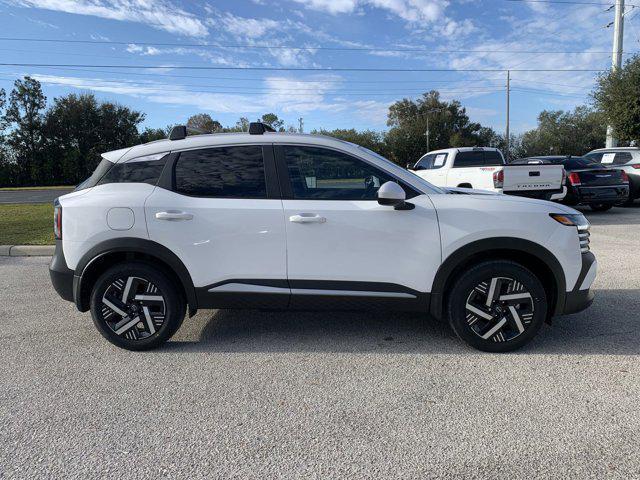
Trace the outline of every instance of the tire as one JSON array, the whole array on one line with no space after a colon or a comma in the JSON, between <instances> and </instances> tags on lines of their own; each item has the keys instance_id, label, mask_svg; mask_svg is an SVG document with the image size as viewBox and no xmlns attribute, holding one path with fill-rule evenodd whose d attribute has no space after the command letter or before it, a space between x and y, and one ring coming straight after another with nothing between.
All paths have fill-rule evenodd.
<instances>
[{"instance_id":1,"label":"tire","mask_svg":"<svg viewBox=\"0 0 640 480\"><path fill-rule=\"evenodd\" d=\"M164 272L145 263L139 262L128 262L115 265L103 273L94 284L91 296L90 308L94 324L100 333L111 343L121 348L137 351L156 348L172 337L181 325L185 315L186 303L179 289Z\"/></svg>"},{"instance_id":2,"label":"tire","mask_svg":"<svg viewBox=\"0 0 640 480\"><path fill-rule=\"evenodd\" d=\"M589 204L590 208L594 211L598 212L602 212L610 210L614 206L611 204Z\"/></svg>"},{"instance_id":3,"label":"tire","mask_svg":"<svg viewBox=\"0 0 640 480\"><path fill-rule=\"evenodd\" d=\"M457 336L476 349L491 352L506 352L518 349L530 341L539 331L546 318L548 306L545 291L539 279L526 268L515 262L504 260L494 260L481 263L464 272L455 282L449 296L447 307L447 315L450 323ZM487 306L490 293L494 300Z\"/></svg>"}]
</instances>

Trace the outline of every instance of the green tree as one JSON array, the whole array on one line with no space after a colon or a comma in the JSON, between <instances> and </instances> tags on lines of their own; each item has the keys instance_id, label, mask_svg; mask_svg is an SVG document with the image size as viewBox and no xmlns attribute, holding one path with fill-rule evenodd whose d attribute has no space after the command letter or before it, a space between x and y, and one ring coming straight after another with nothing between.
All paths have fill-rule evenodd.
<instances>
[{"instance_id":1,"label":"green tree","mask_svg":"<svg viewBox=\"0 0 640 480\"><path fill-rule=\"evenodd\" d=\"M371 130L358 131L354 129L341 129L329 130L322 129L318 130L314 130L310 133L329 136L360 145L373 151L381 155L386 156L387 152L387 147L384 138L384 134L382 133Z\"/></svg>"},{"instance_id":2,"label":"green tree","mask_svg":"<svg viewBox=\"0 0 640 480\"><path fill-rule=\"evenodd\" d=\"M261 116L263 117L257 120L268 125L275 129L277 131L284 132L285 130L284 126L285 120L279 119L277 115L273 113L268 113Z\"/></svg>"},{"instance_id":3,"label":"green tree","mask_svg":"<svg viewBox=\"0 0 640 480\"><path fill-rule=\"evenodd\" d=\"M144 114L110 102L98 102L93 94L71 94L54 100L52 107L47 111L45 119L45 128L47 139L47 157L51 163L52 180L56 183L78 183L90 175L101 159L101 153L129 146L138 142L140 138L137 127L144 119Z\"/></svg>"},{"instance_id":4,"label":"green tree","mask_svg":"<svg viewBox=\"0 0 640 480\"><path fill-rule=\"evenodd\" d=\"M479 123L471 122L464 107L457 101L448 102L440 100L440 94L436 90L424 94L417 100L404 99L391 105L389 109L387 125L391 127L386 136L387 147L391 159L402 166L414 162L428 150L450 147L482 145L496 136L492 129L483 128ZM429 126L429 141L427 147L427 121Z\"/></svg>"},{"instance_id":5,"label":"green tree","mask_svg":"<svg viewBox=\"0 0 640 480\"><path fill-rule=\"evenodd\" d=\"M47 172L42 168L43 154L43 111L46 106L46 98L42 91L41 84L34 78L26 76L21 80L15 80L13 89L10 94L8 107L3 117L3 124L11 129L6 139L6 144L11 150L16 163L17 185L31 185L47 180Z\"/></svg>"},{"instance_id":6,"label":"green tree","mask_svg":"<svg viewBox=\"0 0 640 480\"><path fill-rule=\"evenodd\" d=\"M603 113L606 122L613 127L614 135L623 142L640 141L640 55L635 55L625 63L622 68L609 71L598 78L597 85L592 95L596 108Z\"/></svg>"},{"instance_id":7,"label":"green tree","mask_svg":"<svg viewBox=\"0 0 640 480\"><path fill-rule=\"evenodd\" d=\"M215 133L221 131L222 127L221 123L214 119L208 114L204 113L200 113L190 117L187 122L187 127L195 129L205 133Z\"/></svg>"},{"instance_id":8,"label":"green tree","mask_svg":"<svg viewBox=\"0 0 640 480\"><path fill-rule=\"evenodd\" d=\"M153 141L169 138L168 137L172 127L169 126L165 128L156 128L146 127L143 132L140 133L139 142L137 143L147 143Z\"/></svg>"},{"instance_id":9,"label":"green tree","mask_svg":"<svg viewBox=\"0 0 640 480\"><path fill-rule=\"evenodd\" d=\"M571 111L544 111L539 114L537 128L526 132L522 135L519 156L548 155L582 155L593 149L601 147L606 133L605 121L601 114L585 106L580 106Z\"/></svg>"}]
</instances>

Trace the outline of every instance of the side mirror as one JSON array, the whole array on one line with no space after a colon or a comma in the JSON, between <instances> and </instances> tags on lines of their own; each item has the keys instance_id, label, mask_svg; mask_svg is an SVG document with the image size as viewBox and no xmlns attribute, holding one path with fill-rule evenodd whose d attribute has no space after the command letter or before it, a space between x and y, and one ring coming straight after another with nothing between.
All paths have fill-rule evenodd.
<instances>
[{"instance_id":1,"label":"side mirror","mask_svg":"<svg viewBox=\"0 0 640 480\"><path fill-rule=\"evenodd\" d=\"M397 183L392 181L388 181L379 188L377 195L379 205L392 206L397 210L414 209L414 205L406 202L406 194L403 188Z\"/></svg>"}]
</instances>

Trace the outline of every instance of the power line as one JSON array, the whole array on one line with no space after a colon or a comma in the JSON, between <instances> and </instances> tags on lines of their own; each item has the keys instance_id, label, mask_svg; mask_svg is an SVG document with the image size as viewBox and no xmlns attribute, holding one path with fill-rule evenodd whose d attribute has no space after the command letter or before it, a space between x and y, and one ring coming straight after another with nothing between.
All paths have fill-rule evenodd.
<instances>
[{"instance_id":1,"label":"power line","mask_svg":"<svg viewBox=\"0 0 640 480\"><path fill-rule=\"evenodd\" d=\"M435 49L412 47L393 48L371 47L345 47L311 46L269 45L230 44L179 43L96 40L80 40L37 38L26 38L0 37L0 41L41 42L74 44L119 45L124 45L189 48L236 49L276 50L281 49L303 51L323 50L328 51L384 52L401 53L414 53L418 52L429 53L502 53L525 54L581 54L585 53L602 54L608 54L612 52L604 51L574 50L530 50L486 49ZM524 0L508 0L512 1L526 1Z\"/></svg>"},{"instance_id":2,"label":"power line","mask_svg":"<svg viewBox=\"0 0 640 480\"><path fill-rule=\"evenodd\" d=\"M251 67L229 66L197 66L175 65L102 65L80 64L56 64L34 63L0 63L0 66L29 67L32 68L61 68L65 67L74 68L104 68L139 69L166 69L189 70L227 70L250 71L311 71L334 72L444 72L505 72L509 70L516 72L600 72L606 69L553 69L549 68L543 69L518 69L496 68L453 69L439 68L358 68L350 67L346 68L340 67Z\"/></svg>"},{"instance_id":3,"label":"power line","mask_svg":"<svg viewBox=\"0 0 640 480\"><path fill-rule=\"evenodd\" d=\"M594 5L607 6L611 7L615 3L611 2L592 2L561 0L504 0L512 2L537 3L563 4L574 5ZM637 7L638 5L627 4L628 6Z\"/></svg>"}]
</instances>

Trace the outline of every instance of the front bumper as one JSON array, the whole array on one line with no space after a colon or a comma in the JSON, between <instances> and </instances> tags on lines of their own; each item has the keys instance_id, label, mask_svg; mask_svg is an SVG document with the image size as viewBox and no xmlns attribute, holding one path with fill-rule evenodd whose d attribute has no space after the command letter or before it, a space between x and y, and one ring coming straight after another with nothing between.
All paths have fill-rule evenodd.
<instances>
[{"instance_id":1,"label":"front bumper","mask_svg":"<svg viewBox=\"0 0 640 480\"><path fill-rule=\"evenodd\" d=\"M73 287L74 271L68 268L65 259L61 240L56 240L55 245L55 251L49 267L50 278L54 288L63 300L74 302Z\"/></svg>"},{"instance_id":2,"label":"front bumper","mask_svg":"<svg viewBox=\"0 0 640 480\"><path fill-rule=\"evenodd\" d=\"M594 255L590 252L582 253L582 268L573 290L566 293L564 307L561 314L570 314L579 312L589 307L593 301L594 295L590 288L596 275L597 267L597 262Z\"/></svg>"}]
</instances>

